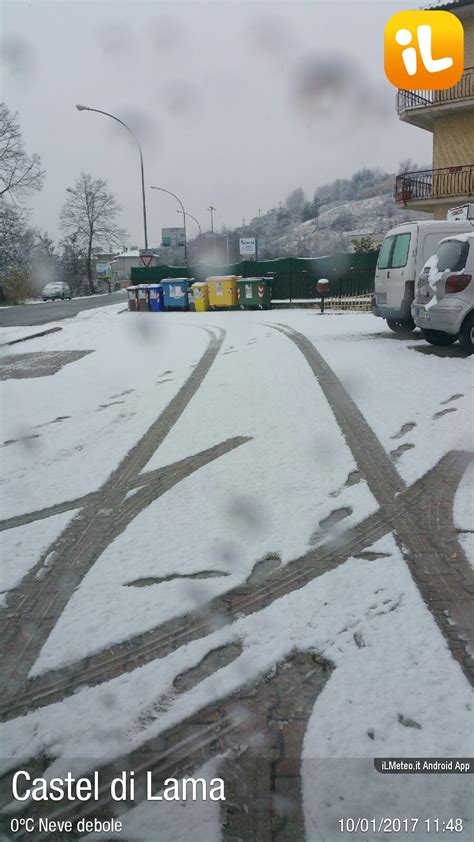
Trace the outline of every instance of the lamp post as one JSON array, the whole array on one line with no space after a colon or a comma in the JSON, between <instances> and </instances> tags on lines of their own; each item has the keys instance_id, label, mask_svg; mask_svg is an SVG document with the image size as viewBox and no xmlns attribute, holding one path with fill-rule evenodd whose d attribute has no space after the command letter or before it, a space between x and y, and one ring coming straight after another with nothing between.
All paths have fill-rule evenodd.
<instances>
[{"instance_id":1,"label":"lamp post","mask_svg":"<svg viewBox=\"0 0 474 842\"><path fill-rule=\"evenodd\" d=\"M202 235L202 231L201 226L197 218L188 212L185 212L185 216L189 217L194 220L198 228L199 232L199 237L203 236ZM184 212L180 210L176 212L181 214Z\"/></svg>"},{"instance_id":2,"label":"lamp post","mask_svg":"<svg viewBox=\"0 0 474 842\"><path fill-rule=\"evenodd\" d=\"M214 231L213 222L213 212L217 209L211 205L207 210L211 211L210 212L211 226L211 233L215 232Z\"/></svg>"},{"instance_id":3,"label":"lamp post","mask_svg":"<svg viewBox=\"0 0 474 842\"><path fill-rule=\"evenodd\" d=\"M181 210L177 210L178 215L179 214L183 214L183 217L189 217L194 220L194 221L198 227L199 233L198 241L199 243L199 253L200 255L201 245L202 231L201 226L197 218L188 212L184 212Z\"/></svg>"},{"instance_id":4,"label":"lamp post","mask_svg":"<svg viewBox=\"0 0 474 842\"><path fill-rule=\"evenodd\" d=\"M179 204L181 208L181 212L183 215L184 241L184 255L185 263L187 266L187 248L186 225L186 215L191 215L186 213L183 204L177 195L173 193L173 192L163 188L155 186L150 186L150 189L154 189L168 194L175 198Z\"/></svg>"},{"instance_id":5,"label":"lamp post","mask_svg":"<svg viewBox=\"0 0 474 842\"><path fill-rule=\"evenodd\" d=\"M75 107L80 111L89 111L105 115L122 125L133 137L138 147L140 158L141 182L143 216L144 240L145 249L148 250L147 220L144 179L144 173L143 156L141 146L137 137L127 124L117 117L107 112L79 104Z\"/></svg>"}]
</instances>

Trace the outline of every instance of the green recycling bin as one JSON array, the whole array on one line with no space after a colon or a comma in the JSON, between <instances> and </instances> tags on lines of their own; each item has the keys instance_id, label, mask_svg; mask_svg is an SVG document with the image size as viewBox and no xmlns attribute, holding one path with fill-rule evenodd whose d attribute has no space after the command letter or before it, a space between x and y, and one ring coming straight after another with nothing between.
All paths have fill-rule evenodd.
<instances>
[{"instance_id":1,"label":"green recycling bin","mask_svg":"<svg viewBox=\"0 0 474 842\"><path fill-rule=\"evenodd\" d=\"M251 278L242 278L238 280L238 287L237 291L238 297L238 303L241 309L271 309L271 279L263 277L253 277Z\"/></svg>"}]
</instances>

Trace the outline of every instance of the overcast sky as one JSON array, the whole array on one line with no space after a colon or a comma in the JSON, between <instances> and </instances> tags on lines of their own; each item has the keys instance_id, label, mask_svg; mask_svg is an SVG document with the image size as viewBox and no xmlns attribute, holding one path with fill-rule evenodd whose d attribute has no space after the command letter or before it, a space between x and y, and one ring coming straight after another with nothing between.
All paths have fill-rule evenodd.
<instances>
[{"instance_id":1,"label":"overcast sky","mask_svg":"<svg viewBox=\"0 0 474 842\"><path fill-rule=\"evenodd\" d=\"M1 2L2 98L19 114L27 151L39 153L46 171L45 187L33 200L33 222L57 238L59 213L68 187L82 171L105 178L122 207L121 221L129 234L128 243L143 244L138 154L126 132L105 116L75 110L76 102L111 112L130 123L142 140L146 184L165 187L180 195L186 209L199 218L204 231L209 228L209 205L215 205L215 227L237 225L278 204L294 188L301 185L309 195L319 185L338 177L348 177L359 167L376 166L395 172L401 159L411 157L421 164L431 162L431 134L399 122L395 110L395 89L383 77L383 26L396 11L423 5L412 0L273 2L185 0L141 2L96 2L71 0L23 2ZM159 244L161 227L180 225L174 198L147 190L150 244Z\"/></svg>"}]
</instances>

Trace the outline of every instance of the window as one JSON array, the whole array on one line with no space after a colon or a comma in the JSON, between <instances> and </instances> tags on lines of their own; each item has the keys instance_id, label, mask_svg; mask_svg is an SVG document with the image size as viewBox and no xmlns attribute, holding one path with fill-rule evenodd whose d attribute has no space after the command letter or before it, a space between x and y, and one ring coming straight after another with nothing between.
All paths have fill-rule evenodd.
<instances>
[{"instance_id":1,"label":"window","mask_svg":"<svg viewBox=\"0 0 474 842\"><path fill-rule=\"evenodd\" d=\"M455 272L461 271L466 265L469 248L469 243L458 240L449 240L440 244L437 251L438 262L437 269L442 272L449 270Z\"/></svg>"},{"instance_id":2,"label":"window","mask_svg":"<svg viewBox=\"0 0 474 842\"><path fill-rule=\"evenodd\" d=\"M394 245L391 260L391 268L401 268L406 266L411 238L411 233L404 233L397 235L395 244Z\"/></svg>"},{"instance_id":3,"label":"window","mask_svg":"<svg viewBox=\"0 0 474 842\"><path fill-rule=\"evenodd\" d=\"M411 233L405 233L385 238L379 256L377 267L378 269L401 268L405 266L407 262L411 237Z\"/></svg>"},{"instance_id":4,"label":"window","mask_svg":"<svg viewBox=\"0 0 474 842\"><path fill-rule=\"evenodd\" d=\"M390 262L390 256L392 247L395 237L385 237L379 256L377 264L377 269L385 269L389 268Z\"/></svg>"}]
</instances>

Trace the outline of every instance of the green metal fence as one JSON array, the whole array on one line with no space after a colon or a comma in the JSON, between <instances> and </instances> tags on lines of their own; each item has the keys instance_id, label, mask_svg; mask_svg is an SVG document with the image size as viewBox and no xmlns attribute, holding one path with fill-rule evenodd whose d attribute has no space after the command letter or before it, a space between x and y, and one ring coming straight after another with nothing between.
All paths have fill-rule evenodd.
<instances>
[{"instance_id":1,"label":"green metal fence","mask_svg":"<svg viewBox=\"0 0 474 842\"><path fill-rule=\"evenodd\" d=\"M131 268L131 284L150 283L158 282L165 278L180 277L191 277L200 282L213 275L272 276L273 300L317 299L316 283L320 278L328 278L330 282L330 295L352 295L372 292L374 288L374 276L378 253L371 252L361 254L348 253L316 258L286 258L263 261L246 260L235 264L219 266L200 263L189 267L161 266L146 268Z\"/></svg>"}]
</instances>

